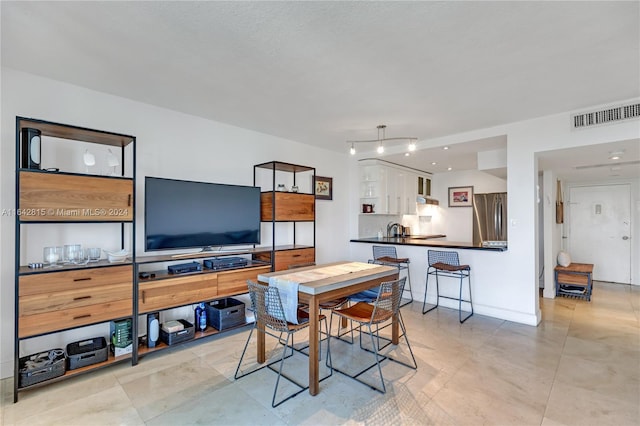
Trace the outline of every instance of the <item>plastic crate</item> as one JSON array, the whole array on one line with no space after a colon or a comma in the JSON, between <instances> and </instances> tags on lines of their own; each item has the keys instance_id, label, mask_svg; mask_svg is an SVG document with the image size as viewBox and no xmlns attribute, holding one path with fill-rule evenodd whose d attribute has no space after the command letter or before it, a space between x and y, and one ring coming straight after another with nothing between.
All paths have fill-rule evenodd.
<instances>
[{"instance_id":1,"label":"plastic crate","mask_svg":"<svg viewBox=\"0 0 640 426\"><path fill-rule=\"evenodd\" d=\"M66 370L65 353L63 349L58 348L43 352L26 356L19 359L19 387L26 387L57 377L64 375Z\"/></svg>"},{"instance_id":2,"label":"plastic crate","mask_svg":"<svg viewBox=\"0 0 640 426\"><path fill-rule=\"evenodd\" d=\"M108 346L104 337L98 337L90 339L67 344L67 369L72 370L101 362L108 360Z\"/></svg>"},{"instance_id":3,"label":"plastic crate","mask_svg":"<svg viewBox=\"0 0 640 426\"><path fill-rule=\"evenodd\" d=\"M222 330L245 324L245 304L237 299L230 298L226 298L206 303L207 320L209 325L219 330Z\"/></svg>"},{"instance_id":4,"label":"plastic crate","mask_svg":"<svg viewBox=\"0 0 640 426\"><path fill-rule=\"evenodd\" d=\"M184 329L174 332L168 332L160 328L160 337L162 341L168 345L171 345L183 342L194 338L195 334L195 328L192 324L185 320L179 319L178 321L184 325Z\"/></svg>"}]
</instances>

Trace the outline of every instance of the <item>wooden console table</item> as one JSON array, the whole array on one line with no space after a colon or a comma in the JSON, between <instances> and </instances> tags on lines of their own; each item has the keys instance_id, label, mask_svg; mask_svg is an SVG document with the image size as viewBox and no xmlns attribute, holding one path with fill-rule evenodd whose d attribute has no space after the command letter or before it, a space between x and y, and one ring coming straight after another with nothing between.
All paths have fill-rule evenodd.
<instances>
[{"instance_id":1,"label":"wooden console table","mask_svg":"<svg viewBox=\"0 0 640 426\"><path fill-rule=\"evenodd\" d=\"M569 266L565 267L559 265L555 267L555 274L556 296L565 296L582 298L590 301L592 290L592 282L593 264L571 263Z\"/></svg>"}]
</instances>

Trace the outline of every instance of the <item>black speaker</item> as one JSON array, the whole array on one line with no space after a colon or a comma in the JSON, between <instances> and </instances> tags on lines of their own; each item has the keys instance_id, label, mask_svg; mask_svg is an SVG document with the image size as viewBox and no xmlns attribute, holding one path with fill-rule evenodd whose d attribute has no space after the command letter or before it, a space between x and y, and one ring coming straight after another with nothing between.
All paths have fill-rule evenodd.
<instances>
[{"instance_id":1,"label":"black speaker","mask_svg":"<svg viewBox=\"0 0 640 426\"><path fill-rule=\"evenodd\" d=\"M35 169L41 169L41 134L40 130L32 128L22 128L22 135L21 164L22 168Z\"/></svg>"},{"instance_id":2,"label":"black speaker","mask_svg":"<svg viewBox=\"0 0 640 426\"><path fill-rule=\"evenodd\" d=\"M147 314L147 346L150 348L155 347L159 339L159 330L160 326L159 321L159 312L155 312Z\"/></svg>"}]
</instances>

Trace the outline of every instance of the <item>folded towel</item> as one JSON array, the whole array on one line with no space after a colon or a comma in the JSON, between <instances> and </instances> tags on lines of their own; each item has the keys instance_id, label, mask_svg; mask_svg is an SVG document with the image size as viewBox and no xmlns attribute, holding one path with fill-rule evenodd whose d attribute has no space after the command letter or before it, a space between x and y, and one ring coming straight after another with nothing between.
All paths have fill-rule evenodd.
<instances>
[{"instance_id":1,"label":"folded towel","mask_svg":"<svg viewBox=\"0 0 640 426\"><path fill-rule=\"evenodd\" d=\"M298 293L299 283L297 282L277 277L269 277L269 285L277 288L279 293L286 320L287 321L293 324L298 324Z\"/></svg>"}]
</instances>

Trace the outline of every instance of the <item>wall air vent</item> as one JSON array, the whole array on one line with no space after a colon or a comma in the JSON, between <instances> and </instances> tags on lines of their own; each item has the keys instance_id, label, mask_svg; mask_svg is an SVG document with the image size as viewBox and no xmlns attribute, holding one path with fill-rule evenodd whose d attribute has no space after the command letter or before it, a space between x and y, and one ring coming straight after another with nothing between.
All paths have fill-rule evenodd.
<instances>
[{"instance_id":1,"label":"wall air vent","mask_svg":"<svg viewBox=\"0 0 640 426\"><path fill-rule=\"evenodd\" d=\"M598 125L640 117L640 103L634 103L605 109L597 111L572 115L572 125L574 129L586 128Z\"/></svg>"}]
</instances>

